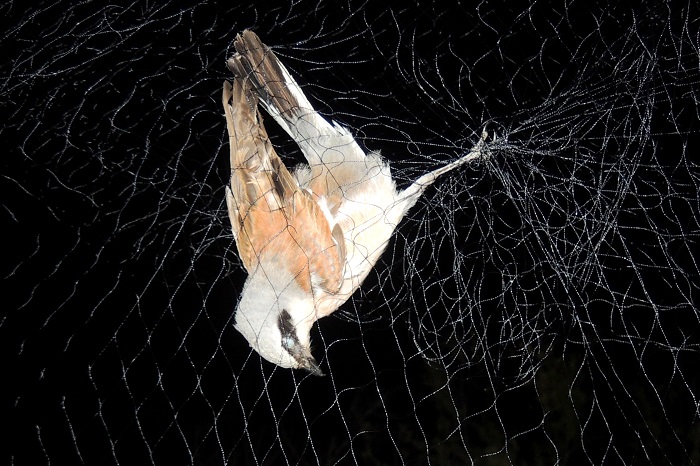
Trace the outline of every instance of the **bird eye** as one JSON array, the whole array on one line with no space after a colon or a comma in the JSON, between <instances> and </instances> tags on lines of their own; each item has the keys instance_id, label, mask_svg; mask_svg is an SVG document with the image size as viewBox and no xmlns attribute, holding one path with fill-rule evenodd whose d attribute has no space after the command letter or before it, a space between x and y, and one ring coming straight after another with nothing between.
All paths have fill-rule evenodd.
<instances>
[{"instance_id":1,"label":"bird eye","mask_svg":"<svg viewBox=\"0 0 700 466\"><path fill-rule=\"evenodd\" d=\"M292 354L292 351L300 344L290 314L285 310L281 310L278 320L278 326L281 336L281 343L282 347Z\"/></svg>"},{"instance_id":2,"label":"bird eye","mask_svg":"<svg viewBox=\"0 0 700 466\"><path fill-rule=\"evenodd\" d=\"M283 335L281 341L284 348L289 351L293 348L295 343L293 338Z\"/></svg>"}]
</instances>

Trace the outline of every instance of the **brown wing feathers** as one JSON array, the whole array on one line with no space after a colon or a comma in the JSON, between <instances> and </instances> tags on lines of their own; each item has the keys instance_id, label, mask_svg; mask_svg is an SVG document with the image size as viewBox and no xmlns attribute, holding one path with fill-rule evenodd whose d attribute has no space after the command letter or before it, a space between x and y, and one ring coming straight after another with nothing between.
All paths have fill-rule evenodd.
<instances>
[{"instance_id":1,"label":"brown wing feathers","mask_svg":"<svg viewBox=\"0 0 700 466\"><path fill-rule=\"evenodd\" d=\"M241 49L229 62L235 77L233 84L224 82L223 99L230 142L231 182L227 194L229 214L240 257L249 273L255 269L263 256L267 255L275 261L284 259L285 265L303 288L311 292L312 278L331 293L341 286L345 259L342 232L337 226L332 233L324 214L311 196L299 187L270 143L258 109L257 87L253 90L252 72L242 70L242 63L257 60L241 53L252 50L263 53L264 47L257 39L259 45L249 44L247 49Z\"/></svg>"},{"instance_id":2,"label":"brown wing feathers","mask_svg":"<svg viewBox=\"0 0 700 466\"><path fill-rule=\"evenodd\" d=\"M290 90L285 81L285 73L280 66L279 62L273 52L267 46L262 43L257 35L251 31L247 30L238 36L234 44L237 54L226 62L229 68L236 76L247 76L254 82L255 90L262 98L266 102L287 118L291 119L302 110L297 99Z\"/></svg>"}]
</instances>

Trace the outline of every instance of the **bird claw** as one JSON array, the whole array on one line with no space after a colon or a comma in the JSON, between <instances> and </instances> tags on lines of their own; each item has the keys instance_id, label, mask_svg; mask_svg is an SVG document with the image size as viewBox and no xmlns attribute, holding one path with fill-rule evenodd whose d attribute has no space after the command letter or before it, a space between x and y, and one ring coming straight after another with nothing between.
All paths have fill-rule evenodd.
<instances>
[{"instance_id":1,"label":"bird claw","mask_svg":"<svg viewBox=\"0 0 700 466\"><path fill-rule=\"evenodd\" d=\"M479 140L476 144L470 151L470 152L475 154L477 158L484 160L488 160L491 156L491 150L486 143L489 135L485 128L482 131L481 136ZM495 131L492 138L492 142L495 142L497 139Z\"/></svg>"}]
</instances>

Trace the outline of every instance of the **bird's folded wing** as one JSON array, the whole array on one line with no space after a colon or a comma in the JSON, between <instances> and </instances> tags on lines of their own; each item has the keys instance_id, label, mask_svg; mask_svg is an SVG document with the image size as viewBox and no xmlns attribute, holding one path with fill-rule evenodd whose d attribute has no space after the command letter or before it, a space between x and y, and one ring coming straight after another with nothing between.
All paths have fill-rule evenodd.
<instances>
[{"instance_id":1,"label":"bird's folded wing","mask_svg":"<svg viewBox=\"0 0 700 466\"><path fill-rule=\"evenodd\" d=\"M255 269L264 254L276 261L285 260L286 266L302 287L310 292L312 285L319 286L332 293L338 290L342 282L345 251L342 241L342 231L332 231L321 209L309 193L299 187L271 145L258 111L257 97L249 87L250 83L247 79L235 79L232 85L225 81L222 96L230 142L231 181L227 193L227 202L230 219L240 258L250 274Z\"/></svg>"},{"instance_id":2,"label":"bird's folded wing","mask_svg":"<svg viewBox=\"0 0 700 466\"><path fill-rule=\"evenodd\" d=\"M237 52L226 63L235 76L249 78L260 97L261 102L267 111L275 120L299 146L311 170L311 181L308 187L318 194L328 198L330 208L339 205L343 192L355 185L366 172L364 153L348 130L336 124L332 124L314 109L300 87L271 49L264 44L254 32L246 30L239 35L233 43Z\"/></svg>"},{"instance_id":3,"label":"bird's folded wing","mask_svg":"<svg viewBox=\"0 0 700 466\"><path fill-rule=\"evenodd\" d=\"M253 83L267 109L293 138L297 129L295 125L300 117L316 120L316 112L296 82L269 47L264 44L255 33L249 30L245 30L233 41L237 53L226 62L229 68L236 76L247 76ZM335 132L332 126L324 119L320 117L320 121L312 121L317 136Z\"/></svg>"}]
</instances>

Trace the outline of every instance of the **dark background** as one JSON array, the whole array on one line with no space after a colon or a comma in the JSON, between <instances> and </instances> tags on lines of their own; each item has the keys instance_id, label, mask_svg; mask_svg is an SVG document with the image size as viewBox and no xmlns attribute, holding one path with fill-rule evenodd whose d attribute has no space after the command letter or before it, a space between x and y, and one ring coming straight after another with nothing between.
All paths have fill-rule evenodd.
<instances>
[{"instance_id":1,"label":"dark background","mask_svg":"<svg viewBox=\"0 0 700 466\"><path fill-rule=\"evenodd\" d=\"M700 463L698 261L700 203L698 157L698 8L695 2L534 2L517 6L504 1L446 5L442 2L281 2L239 6L232 2L136 2L125 5L56 1L23 8L15 1L0 7L0 93L2 140L3 303L0 319L3 436L2 464L696 464ZM350 127L364 148L383 152L401 185L469 151L485 126L492 136L491 158L451 174L435 185L402 224L378 266L354 298L311 332L326 378L275 368L258 357L232 327L233 311L246 275L235 253L223 202L229 152L219 94L235 34L250 27L279 54L321 113ZM269 122L273 141L290 161L299 159L294 145Z\"/></svg>"}]
</instances>

